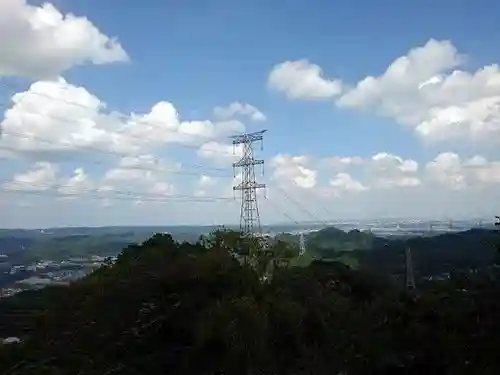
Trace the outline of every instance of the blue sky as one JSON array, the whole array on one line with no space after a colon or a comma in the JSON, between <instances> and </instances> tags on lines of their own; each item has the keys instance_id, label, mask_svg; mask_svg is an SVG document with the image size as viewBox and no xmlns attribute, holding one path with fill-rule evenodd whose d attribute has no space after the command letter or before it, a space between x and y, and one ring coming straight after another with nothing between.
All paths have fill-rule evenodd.
<instances>
[{"instance_id":1,"label":"blue sky","mask_svg":"<svg viewBox=\"0 0 500 375\"><path fill-rule=\"evenodd\" d=\"M164 174L152 177L135 175L109 181L110 172L122 167L120 157L145 155L171 163L182 163L181 171L197 171L211 177L234 160L202 156L198 151L207 137L162 143L159 137L139 146L130 140L146 136L145 129L127 130L127 142L111 147L116 128L130 121L130 114L147 115L155 104L168 101L178 111L181 121L208 121L216 129L222 119L214 117L214 107L226 107L233 103L247 104L266 117L266 121L252 121L249 115L228 116L234 131L243 123L247 131L268 129L262 156L268 164L263 181L269 184L268 195L282 210L263 209L263 222L283 221L283 210L299 221L311 219L285 199L274 186L282 186L320 218L364 218L380 216L439 217L487 216L494 212L490 200L499 199L500 161L500 73L494 64L500 61L498 12L491 1L421 1L412 5L402 1L195 1L150 1L142 3L87 0L55 0L44 6L40 1L7 0L0 8L0 32L8 36L0 42L0 96L5 113L2 125L5 158L0 173L2 179L34 184L35 178L45 179L45 186L30 194L6 182L0 197L6 215L0 218L0 226L210 223L238 221L238 204L195 202L168 204L121 202L113 198L89 201L83 192L107 187L117 191L134 191L137 197L164 198L158 194L231 197L231 179L204 180L198 175ZM53 99L55 104L13 101L8 97L31 89L40 92L53 94L56 86L71 86L71 92ZM83 113L68 110L68 102L80 102L80 110L94 101L78 96L82 89L107 108ZM50 138L50 149L20 142L15 132ZM408 54L407 67L381 78L395 60ZM106 135L82 131L86 116L96 122L95 129L106 129ZM60 186L72 184L79 199L66 200ZM230 132L214 131L218 149L224 146ZM160 126L173 126L166 112L161 113ZM56 145L69 140L76 142L67 151ZM370 88L358 84L369 76L375 77ZM116 46L101 44L105 37L116 38ZM109 151L105 154L82 148L82 144ZM19 116L29 110L38 112L38 118ZM33 28L33 21L45 23L45 29ZM85 171L75 180L74 170L79 167ZM52 15L76 15L55 21ZM118 120L109 115L115 110L121 114ZM141 179L145 186L131 189ZM489 67L483 75L474 74L485 67ZM414 59L409 51L420 48ZM80 121L82 128L71 127ZM47 207L59 208L49 213Z\"/></svg>"},{"instance_id":2,"label":"blue sky","mask_svg":"<svg viewBox=\"0 0 500 375\"><path fill-rule=\"evenodd\" d=\"M483 2L483 8L469 1L444 1L439 9L433 1L422 1L416 7L397 1L368 2L364 1L215 1L211 2L151 1L148 6L119 10L114 2L77 1L61 2L61 9L87 15L105 34L118 36L133 60L119 67L115 66L79 69L66 75L73 81L84 84L115 107L131 111L148 110L151 104L165 98L173 101L181 113L190 118L209 116L214 106L236 100L251 103L272 117L268 139L269 148L290 153L315 151L325 155L331 154L331 143L318 142L318 137L343 140L334 146L337 153L352 153L352 143L367 156L391 147L391 151L402 156L415 156L425 152L417 140L388 121L364 117L350 111L337 111L326 104L295 103L291 105L281 96L266 89L265 82L270 68L278 62L306 58L322 67L326 76L341 78L353 83L370 74L378 75L386 69L389 63L412 47L421 45L431 38L453 41L457 48L471 55L470 67L474 68L500 60L498 49L491 47L500 42L500 27L492 2ZM287 146L280 142L286 134ZM488 44L481 41L488 35ZM434 147L431 152L440 151Z\"/></svg>"}]
</instances>

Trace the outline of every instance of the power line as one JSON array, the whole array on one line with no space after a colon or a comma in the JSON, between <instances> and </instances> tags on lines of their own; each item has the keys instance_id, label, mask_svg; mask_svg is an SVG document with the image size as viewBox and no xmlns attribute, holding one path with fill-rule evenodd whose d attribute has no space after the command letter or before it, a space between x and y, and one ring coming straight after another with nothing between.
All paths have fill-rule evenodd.
<instances>
[{"instance_id":1,"label":"power line","mask_svg":"<svg viewBox=\"0 0 500 375\"><path fill-rule=\"evenodd\" d=\"M190 195L164 194L157 193L153 194L136 193L135 192L111 189L87 188L79 188L74 185L64 184L37 184L21 181L4 181L4 183L29 187L34 190L10 189L5 186L1 187L0 191L19 194L54 194L62 196L60 197L73 196L80 197L80 198L90 196L87 194L98 194L96 197L100 199L112 199L117 198L109 195L111 194L115 194L119 197L120 195L131 198L135 200L151 199L152 201L156 201L165 199L170 201L184 199L191 201L216 201L218 200L233 201L234 199L230 197L201 197ZM64 189L75 189L73 191L60 191Z\"/></svg>"},{"instance_id":2,"label":"power line","mask_svg":"<svg viewBox=\"0 0 500 375\"><path fill-rule=\"evenodd\" d=\"M293 203L298 207L304 212L313 218L314 220L323 224L328 227L328 223L326 221L322 220L317 216L314 214L309 210L302 204L297 200L296 199L292 199L285 189L276 184L275 187L277 187L283 194L286 199Z\"/></svg>"},{"instance_id":3,"label":"power line","mask_svg":"<svg viewBox=\"0 0 500 375\"><path fill-rule=\"evenodd\" d=\"M200 139L207 141L217 141L217 138L175 132L165 128L154 122L142 120L133 119L133 123L143 124L160 129L165 131ZM24 91L25 94L34 95L56 101L86 109L95 110L95 108L61 98L54 97L46 94L34 91ZM250 222L257 221L260 229L260 221L256 198L256 193L253 198L247 201L247 205L255 198L255 207L240 217L246 217ZM50 140L34 135L25 134L10 132L6 132L6 134L19 137L36 139L40 141L55 144L57 143ZM115 155L122 157L129 157L130 155L96 148L89 145L82 145L77 148L84 148L108 154ZM313 214L299 203L291 198L284 192L286 198L293 202L314 219L318 221L323 222L317 216ZM124 167L124 169L137 169L169 171L169 172L183 174L194 174L189 172L142 167L131 168ZM38 112L38 114L56 120L66 122L72 122L69 119L46 114L42 114ZM130 116L115 112L111 114L117 118L130 120ZM123 137L128 137L137 138L142 140L143 138L130 134L118 134ZM219 153L229 153L222 150L204 149L208 151ZM198 149L198 146L179 144L179 146ZM247 134L234 136L233 138L242 140ZM261 187L265 187L265 184L257 184L252 190ZM298 224L298 222L285 213L290 220ZM221 168L209 168L216 170L225 170ZM234 166L244 166L234 162ZM235 190L242 188L241 183ZM244 142L236 143L233 140L233 145L239 144ZM245 196L243 188L241 197ZM202 166L194 166L198 168L206 168ZM73 145L67 143L67 146L74 147ZM242 198L242 206L245 199ZM256 216L252 217L253 212ZM264 161L258 161L259 164ZM154 160L162 160L158 158ZM249 206L253 206L252 202ZM258 134L258 132L251 134ZM254 170L253 175L255 176Z\"/></svg>"},{"instance_id":4,"label":"power line","mask_svg":"<svg viewBox=\"0 0 500 375\"><path fill-rule=\"evenodd\" d=\"M118 168L126 170L141 170L155 172L165 172L174 174L189 175L196 175L194 176L207 175L204 173L197 172L191 171L186 171L174 169L170 169L161 167L145 166L135 165L137 166L119 166ZM7 150L13 152L18 152L19 150L13 147L5 146L0 144L0 150ZM99 165L105 165L104 161L96 160L86 160L85 163L89 163ZM210 175L210 177L233 177L233 174L216 174L214 175ZM158 163L163 160L160 158L156 158L151 161ZM188 166L198 168L200 168L204 166L183 165L181 166ZM44 142L52 143L54 142L45 138ZM106 150L99 150L103 153L111 153ZM57 162L66 162L69 160L65 158L65 159ZM123 157L133 157L129 155L127 155L123 154ZM212 168L208 167L206 169L210 170ZM4 160L8 158L0 158Z\"/></svg>"},{"instance_id":5,"label":"power line","mask_svg":"<svg viewBox=\"0 0 500 375\"><path fill-rule=\"evenodd\" d=\"M134 157L134 155L109 150L101 149L97 147L89 145L81 145L75 146L68 142L56 142L53 140L35 135L25 133L9 132L4 132L4 133L15 137L29 139L33 139L42 142L57 145L61 145L69 147L73 147L77 149L87 149L96 152L113 156L117 156L123 158ZM227 171L227 168L217 168L209 167L198 165L187 165L195 168L212 170L219 171ZM163 162L163 159L159 157L154 157L151 161L159 163ZM15 148L2 145L0 145L1 148L10 148L14 152L18 152L21 151Z\"/></svg>"},{"instance_id":6,"label":"power line","mask_svg":"<svg viewBox=\"0 0 500 375\"><path fill-rule=\"evenodd\" d=\"M0 188L0 192L8 194L21 195L48 196L59 198L83 198L95 200L108 200L131 201L166 203L185 202L196 202L200 203L207 202L225 201L229 202L234 200L232 198L214 197L201 197L191 196L179 197L172 195L171 196L165 195L152 196L143 195L119 196L121 195L114 196L97 194L93 195L89 192L84 195L76 192L68 193L70 192L63 193L58 191L44 190L16 190Z\"/></svg>"},{"instance_id":7,"label":"power line","mask_svg":"<svg viewBox=\"0 0 500 375\"><path fill-rule=\"evenodd\" d=\"M168 129L156 122L149 121L138 119L133 119L133 123L145 125L170 133L199 139L204 141L205 143L210 142L216 142L221 140L215 137L208 137L197 134L181 133ZM46 98L54 101L59 102L89 110L95 110L95 108L61 98L54 97L43 93L32 91L24 91L25 94L33 95ZM58 121L69 122L71 120L57 116L42 114L40 112L30 111L33 113L43 115ZM120 119L131 120L130 115L123 114L117 111L111 113L115 118ZM121 134L121 136L143 139L142 137L129 134L125 135ZM186 145L177 143L180 147L197 148L197 146ZM231 153L221 150L213 150L215 151L228 154ZM10 86L4 84L5 88ZM2 106L6 109L5 105Z\"/></svg>"},{"instance_id":8,"label":"power line","mask_svg":"<svg viewBox=\"0 0 500 375\"><path fill-rule=\"evenodd\" d=\"M300 225L300 223L296 220L294 218L281 208L279 206L276 202L271 201L267 196L266 198L266 202L270 203L271 205L275 207L277 211L278 211L289 220L297 225Z\"/></svg>"}]
</instances>

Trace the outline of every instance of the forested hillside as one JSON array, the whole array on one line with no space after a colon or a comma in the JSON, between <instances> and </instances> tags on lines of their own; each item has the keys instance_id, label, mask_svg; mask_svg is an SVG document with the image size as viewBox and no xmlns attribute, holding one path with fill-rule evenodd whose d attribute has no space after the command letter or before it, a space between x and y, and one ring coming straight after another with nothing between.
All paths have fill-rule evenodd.
<instances>
[{"instance_id":1,"label":"forested hillside","mask_svg":"<svg viewBox=\"0 0 500 375\"><path fill-rule=\"evenodd\" d=\"M86 278L67 287L53 287L28 294L22 293L0 303L2 318L0 336L19 335L25 344L4 346L0 350L1 372L8 374L221 374L334 374L343 371L349 374L422 373L458 374L496 374L500 369L500 360L497 353L500 342L500 281L495 269L481 274L456 274L448 281L420 283L417 295L409 294L387 279L363 270L353 270L337 262L313 261L309 267L288 267L287 259L294 256L295 249L278 242L264 253L256 242L232 232L215 235L197 244L175 243L170 236L157 235L140 246L131 246L123 251L114 265L105 266ZM265 283L262 278L274 265L273 277Z\"/></svg>"},{"instance_id":2,"label":"forested hillside","mask_svg":"<svg viewBox=\"0 0 500 375\"><path fill-rule=\"evenodd\" d=\"M306 241L308 254L296 264L307 265L314 259L321 259L336 260L349 265L354 268L362 268L375 270L386 275L396 275L404 273L405 261L405 249L410 248L412 253L413 265L417 277L429 277L457 271L465 271L481 269L492 265L497 255L497 234L494 230L482 229L473 229L461 232L440 234L434 236L403 238L397 236L386 238L378 237L368 232L363 232L356 230L346 232L333 227L329 227L306 235ZM290 243L297 244L299 240L299 235L282 234L279 238Z\"/></svg>"}]
</instances>

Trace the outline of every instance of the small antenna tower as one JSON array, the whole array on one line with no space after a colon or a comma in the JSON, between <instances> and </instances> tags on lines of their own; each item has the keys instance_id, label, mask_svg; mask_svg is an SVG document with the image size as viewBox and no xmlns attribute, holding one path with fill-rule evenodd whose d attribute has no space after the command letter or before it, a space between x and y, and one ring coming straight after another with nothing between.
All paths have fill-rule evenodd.
<instances>
[{"instance_id":1,"label":"small antenna tower","mask_svg":"<svg viewBox=\"0 0 500 375\"><path fill-rule=\"evenodd\" d=\"M261 130L261 131L232 136L233 142L233 152L236 145L242 145L243 151L241 159L233 164L234 177L236 168L242 168L242 179L241 183L233 187L233 191L241 191L240 229L243 232L248 234L253 233L261 234L260 217L257 200L257 189L266 188L265 184L256 182L255 171L255 165L262 165L262 175L264 170L263 168L264 160L254 158L253 142L261 141L261 151L263 148L263 135L267 130Z\"/></svg>"},{"instance_id":2,"label":"small antenna tower","mask_svg":"<svg viewBox=\"0 0 500 375\"><path fill-rule=\"evenodd\" d=\"M303 256L305 254L306 250L306 245L305 241L304 234L305 233L301 232L299 238L299 256Z\"/></svg>"},{"instance_id":3,"label":"small antenna tower","mask_svg":"<svg viewBox=\"0 0 500 375\"><path fill-rule=\"evenodd\" d=\"M405 254L406 262L406 288L410 290L414 290L416 288L415 284L411 254L411 250L409 246L407 246Z\"/></svg>"}]
</instances>

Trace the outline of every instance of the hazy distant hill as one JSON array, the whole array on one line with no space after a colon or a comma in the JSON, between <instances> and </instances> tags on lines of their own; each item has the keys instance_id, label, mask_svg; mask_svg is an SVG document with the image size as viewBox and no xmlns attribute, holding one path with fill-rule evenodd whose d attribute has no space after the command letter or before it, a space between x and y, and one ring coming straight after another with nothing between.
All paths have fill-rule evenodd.
<instances>
[{"instance_id":1,"label":"hazy distant hill","mask_svg":"<svg viewBox=\"0 0 500 375\"><path fill-rule=\"evenodd\" d=\"M388 241L378 237L369 232L364 232L357 230L346 231L333 227L328 227L305 235L307 250L321 257L328 257L336 253L360 249L365 250L382 245ZM295 243L299 243L299 235L286 233L282 233L277 236L281 240Z\"/></svg>"},{"instance_id":2,"label":"hazy distant hill","mask_svg":"<svg viewBox=\"0 0 500 375\"><path fill-rule=\"evenodd\" d=\"M294 261L293 265L306 266L314 259L326 259L339 261L354 268L361 267L373 269L381 273L393 275L402 275L405 271L405 253L407 246L411 249L414 268L416 275L424 277L458 271L482 269L493 265L497 259L498 253L496 246L498 235L496 231L485 229L475 229L454 233L446 233L434 236L403 238L399 237L385 238L378 237L370 233L353 230L348 232L332 227L315 232L306 235L307 252L302 258ZM299 235L281 234L280 238L286 241L298 243Z\"/></svg>"},{"instance_id":3,"label":"hazy distant hill","mask_svg":"<svg viewBox=\"0 0 500 375\"><path fill-rule=\"evenodd\" d=\"M11 262L20 263L24 261L43 260L59 260L74 257L93 255L115 255L128 245L134 243L139 243L151 237L154 233L163 232L171 233L177 241L195 242L201 234L213 231L215 227L180 226L174 227L145 227L110 227L88 228L84 227L66 228L50 228L42 230L0 230L0 254L7 254Z\"/></svg>"},{"instance_id":4,"label":"hazy distant hill","mask_svg":"<svg viewBox=\"0 0 500 375\"><path fill-rule=\"evenodd\" d=\"M404 239L393 238L389 239L376 236L370 232L355 230L345 231L331 226L306 235L307 254L292 263L298 265L307 265L314 259L335 259L352 266L375 267L384 272L401 273L404 266L404 252L408 243L412 249L416 272L425 275L456 269L464 269L484 266L492 263L496 253L492 245L494 235L492 231L476 229L458 233L443 234L432 237ZM94 255L115 255L130 243L139 243L149 238L156 232L168 232L178 241L195 242L201 234L213 231L215 226L132 226L126 227L78 228L53 228L42 230L0 230L0 254L8 255L10 263L19 263L36 260L59 260L67 258ZM277 238L288 242L299 243L299 234L280 233Z\"/></svg>"},{"instance_id":5,"label":"hazy distant hill","mask_svg":"<svg viewBox=\"0 0 500 375\"><path fill-rule=\"evenodd\" d=\"M318 251L350 251L358 249L369 249L381 245L386 241L368 232L362 232L356 229L348 232L333 227L329 227L319 231L310 233L307 237L307 245Z\"/></svg>"},{"instance_id":6,"label":"hazy distant hill","mask_svg":"<svg viewBox=\"0 0 500 375\"><path fill-rule=\"evenodd\" d=\"M484 268L493 265L497 259L498 253L497 247L498 235L497 231L482 229L472 229L462 232L444 234L432 237L414 238L403 240L396 239L391 241L387 241L384 245L375 247L370 251L357 250L348 254L356 257L363 266L375 268L382 272L393 273L404 273L405 265L405 251L408 246L411 250L413 264L417 275L427 276L456 271Z\"/></svg>"}]
</instances>

